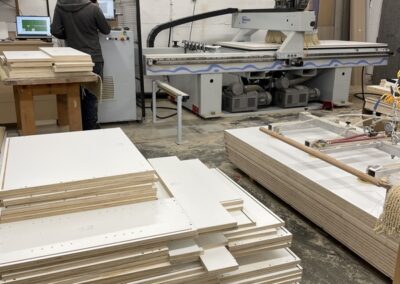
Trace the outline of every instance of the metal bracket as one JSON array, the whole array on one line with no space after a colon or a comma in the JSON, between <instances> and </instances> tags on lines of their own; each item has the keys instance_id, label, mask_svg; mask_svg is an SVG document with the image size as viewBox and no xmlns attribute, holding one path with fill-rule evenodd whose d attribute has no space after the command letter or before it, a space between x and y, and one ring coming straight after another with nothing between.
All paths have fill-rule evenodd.
<instances>
[{"instance_id":1,"label":"metal bracket","mask_svg":"<svg viewBox=\"0 0 400 284\"><path fill-rule=\"evenodd\" d=\"M183 144L182 139L182 104L183 100L188 98L189 95L164 82L158 80L152 81L152 105L153 119L153 123L157 123L157 98L156 100L157 88L176 98L177 104L177 136L176 143L179 145Z\"/></svg>"}]
</instances>

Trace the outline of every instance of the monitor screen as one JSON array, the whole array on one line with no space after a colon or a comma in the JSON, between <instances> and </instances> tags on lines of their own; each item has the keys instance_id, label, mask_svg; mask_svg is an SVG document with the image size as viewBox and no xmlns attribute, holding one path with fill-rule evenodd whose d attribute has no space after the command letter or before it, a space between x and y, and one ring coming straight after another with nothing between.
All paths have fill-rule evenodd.
<instances>
[{"instance_id":1,"label":"monitor screen","mask_svg":"<svg viewBox=\"0 0 400 284\"><path fill-rule=\"evenodd\" d=\"M114 9L115 9L114 4L114 0L98 0L99 7L100 7L104 14L106 19L113 19L115 18Z\"/></svg>"},{"instance_id":2,"label":"monitor screen","mask_svg":"<svg viewBox=\"0 0 400 284\"><path fill-rule=\"evenodd\" d=\"M17 16L16 21L16 26L17 38L47 38L51 37L50 26L50 17L44 16Z\"/></svg>"}]
</instances>

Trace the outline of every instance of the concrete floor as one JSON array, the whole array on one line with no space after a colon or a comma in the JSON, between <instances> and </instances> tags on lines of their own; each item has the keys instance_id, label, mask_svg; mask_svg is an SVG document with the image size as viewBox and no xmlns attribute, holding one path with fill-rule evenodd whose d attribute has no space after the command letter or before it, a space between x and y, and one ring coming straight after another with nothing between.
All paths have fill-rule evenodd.
<instances>
[{"instance_id":1,"label":"concrete floor","mask_svg":"<svg viewBox=\"0 0 400 284\"><path fill-rule=\"evenodd\" d=\"M227 118L204 120L184 110L184 139L186 143L179 146L175 144L176 126L176 117L154 124L150 121L151 112L143 123L104 124L102 128L121 127L136 145L146 158L151 158L169 156L176 156L182 159L199 159L208 166L219 168L236 181L257 198L286 222L286 227L294 236L292 250L301 258L304 269L303 284L344 284L351 283L376 284L391 283L391 281L364 261L297 212L284 202L253 181L229 162L225 153L223 131L227 129L248 127L265 125L269 123L296 120L298 114L249 115ZM313 111L312 113L321 116L331 115L337 113L360 113L361 105L360 101L355 100L353 107L337 109L333 113L329 111ZM42 133L54 132L54 127L43 127L38 131ZM160 115L166 115L174 111L160 110ZM8 129L10 136L17 135L15 131ZM164 102L160 105L168 106L170 102Z\"/></svg>"},{"instance_id":2,"label":"concrete floor","mask_svg":"<svg viewBox=\"0 0 400 284\"><path fill-rule=\"evenodd\" d=\"M122 128L147 158L151 158L167 156L176 156L182 159L199 159L210 167L218 167L256 197L286 222L286 227L294 236L292 250L301 258L304 269L304 284L328 283L332 284L357 283L369 283L373 284L390 283L390 280L312 223L281 200L253 181L229 162L225 153L223 134L225 129L259 126L274 122L288 121L297 119L297 114L285 115L278 115L246 116L208 120L204 120L186 111L184 115L184 138L187 143L179 146L175 144L175 117L154 125L150 120L151 112L144 123L132 123L113 125L104 125L103 128L117 126ZM350 108L338 109L334 113L355 113L360 112L361 104L355 100L355 105ZM315 111L314 114L323 116L332 114L332 112L324 111ZM160 111L160 114L167 114L173 111Z\"/></svg>"}]
</instances>

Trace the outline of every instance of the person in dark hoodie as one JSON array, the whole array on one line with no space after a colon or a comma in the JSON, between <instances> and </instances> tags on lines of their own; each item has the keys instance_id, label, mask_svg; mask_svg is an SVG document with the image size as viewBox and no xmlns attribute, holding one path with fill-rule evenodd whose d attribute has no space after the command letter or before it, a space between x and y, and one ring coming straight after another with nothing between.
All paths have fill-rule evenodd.
<instances>
[{"instance_id":1,"label":"person in dark hoodie","mask_svg":"<svg viewBox=\"0 0 400 284\"><path fill-rule=\"evenodd\" d=\"M96 0L58 0L54 13L53 21L51 25L51 32L54 37L65 40L68 46L86 53L90 54L95 65L92 71L102 77L103 75L104 60L102 54L98 32L108 35L111 29L103 13L97 4L95 4ZM98 107L98 102L95 95L84 89L81 99L83 130L98 129L97 119Z\"/></svg>"}]
</instances>

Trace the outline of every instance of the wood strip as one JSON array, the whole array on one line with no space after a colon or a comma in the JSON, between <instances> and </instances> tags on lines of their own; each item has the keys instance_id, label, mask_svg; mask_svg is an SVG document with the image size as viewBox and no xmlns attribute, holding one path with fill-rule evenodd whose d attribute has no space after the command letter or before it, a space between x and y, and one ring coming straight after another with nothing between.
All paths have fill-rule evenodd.
<instances>
[{"instance_id":1,"label":"wood strip","mask_svg":"<svg viewBox=\"0 0 400 284\"><path fill-rule=\"evenodd\" d=\"M217 247L203 250L204 252L200 257L201 261L205 268L209 273L219 273L217 274L224 273L230 271L236 270L238 268L238 264L235 259L231 254L225 247L221 246L222 247Z\"/></svg>"}]
</instances>

